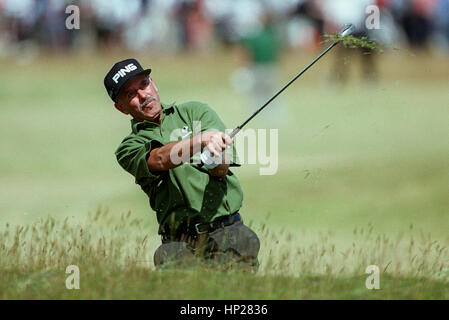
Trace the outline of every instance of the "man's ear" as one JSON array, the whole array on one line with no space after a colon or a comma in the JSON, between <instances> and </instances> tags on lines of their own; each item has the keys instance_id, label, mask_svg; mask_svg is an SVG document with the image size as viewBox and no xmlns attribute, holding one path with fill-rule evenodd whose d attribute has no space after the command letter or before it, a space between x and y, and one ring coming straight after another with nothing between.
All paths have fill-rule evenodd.
<instances>
[{"instance_id":1,"label":"man's ear","mask_svg":"<svg viewBox=\"0 0 449 320\"><path fill-rule=\"evenodd\" d=\"M128 115L130 113L119 103L115 103L114 105L116 109L123 113L124 114Z\"/></svg>"}]
</instances>

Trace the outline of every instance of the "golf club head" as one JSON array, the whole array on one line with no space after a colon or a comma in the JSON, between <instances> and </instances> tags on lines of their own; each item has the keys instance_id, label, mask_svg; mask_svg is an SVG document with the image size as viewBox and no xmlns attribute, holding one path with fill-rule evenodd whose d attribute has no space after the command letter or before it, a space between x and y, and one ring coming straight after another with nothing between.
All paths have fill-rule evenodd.
<instances>
[{"instance_id":1,"label":"golf club head","mask_svg":"<svg viewBox=\"0 0 449 320\"><path fill-rule=\"evenodd\" d=\"M347 24L345 24L341 29L338 34L342 37L344 37L352 34L355 30L355 26L353 24L349 23Z\"/></svg>"}]
</instances>

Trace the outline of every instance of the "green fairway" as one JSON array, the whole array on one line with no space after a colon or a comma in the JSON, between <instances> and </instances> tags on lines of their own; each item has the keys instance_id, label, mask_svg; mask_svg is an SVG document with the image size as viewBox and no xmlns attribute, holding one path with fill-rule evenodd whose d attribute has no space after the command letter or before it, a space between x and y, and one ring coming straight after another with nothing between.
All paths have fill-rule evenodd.
<instances>
[{"instance_id":1,"label":"green fairway","mask_svg":"<svg viewBox=\"0 0 449 320\"><path fill-rule=\"evenodd\" d=\"M281 96L289 118L279 128L279 166L276 175L259 176L260 165L245 165L232 171L238 175L244 191L243 219L254 227L262 241L260 274L249 277L235 276L232 281L225 281L214 272L201 276L207 284L196 281L203 271L190 273L175 285L168 282L166 273L153 271L152 254L159 244L155 214L149 208L147 197L115 160L114 150L130 130L129 120L113 108L103 86L103 75L115 61L129 56L107 55L45 56L26 66L15 64L13 60L0 60L0 174L0 257L0 298L56 298L245 299L362 298L448 299L449 237L449 70L441 68L448 60L424 56L413 56L401 52L380 56L381 81L373 87L359 82L355 58L347 66L351 69L352 81L343 87L327 82L333 59L331 54L315 66ZM206 102L216 110L229 128L236 127L250 112L246 97L233 91L229 84L230 73L238 66L231 54L221 53L214 56L136 56L144 66L151 67L162 101L169 103L195 100ZM284 81L311 60L312 54L285 54L280 67ZM79 264L82 275L81 290L76 292L65 289L65 267L69 264ZM377 264L381 270L381 290L366 290L365 267ZM118 246L127 249L100 261L98 236L112 248ZM250 128L278 127L268 122L271 114L277 111L268 107L261 116L249 124ZM33 239L31 226L43 226L48 216L56 220L54 229L41 229ZM69 242L75 240L93 249L86 252L80 247L67 251ZM90 217L100 208L107 213L93 225ZM29 230L15 238L17 224ZM197 285L189 292L179 289L193 284ZM51 249L52 240L59 241L57 249ZM91 238L80 237L80 228ZM62 222L67 218L68 226L64 229ZM119 220L130 211L130 218Z\"/></svg>"},{"instance_id":2,"label":"green fairway","mask_svg":"<svg viewBox=\"0 0 449 320\"><path fill-rule=\"evenodd\" d=\"M42 299L112 299L155 299L159 300L172 299L261 299L400 299L449 299L447 284L430 280L418 278L397 278L385 277L382 290L367 290L364 286L365 279L361 277L342 277L338 278L302 275L296 278L281 276L251 277L235 273L231 275L212 272L162 272L148 273L147 269L119 270L113 270L107 273L96 272L90 268L83 279L85 286L77 290L67 290L64 285L65 280L64 269L58 270L47 270L32 275L17 273L8 274L9 278L6 284L10 290L8 295L0 296L1 298ZM27 286L28 283L33 283L35 287Z\"/></svg>"}]
</instances>

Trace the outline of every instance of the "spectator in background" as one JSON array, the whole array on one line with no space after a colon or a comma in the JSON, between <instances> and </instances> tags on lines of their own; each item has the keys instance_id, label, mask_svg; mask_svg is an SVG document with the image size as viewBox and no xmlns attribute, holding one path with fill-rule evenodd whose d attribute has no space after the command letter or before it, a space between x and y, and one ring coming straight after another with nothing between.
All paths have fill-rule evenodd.
<instances>
[{"instance_id":1,"label":"spectator in background","mask_svg":"<svg viewBox=\"0 0 449 320\"><path fill-rule=\"evenodd\" d=\"M3 0L0 5L0 56L7 56L9 55L17 57L17 62L23 65L30 64L38 54L39 24L40 13L38 3L34 0Z\"/></svg>"},{"instance_id":2,"label":"spectator in background","mask_svg":"<svg viewBox=\"0 0 449 320\"><path fill-rule=\"evenodd\" d=\"M324 15L325 25L325 29L327 33L334 33L338 30L346 23L351 23L355 25L356 29L352 36L358 37L369 36L369 31L366 26L366 10L367 6L375 4L373 0L324 0L322 3L322 11ZM377 78L377 72L375 62L375 57L370 49L363 48L359 49L345 50L344 46L338 46L336 50L334 67L331 74L332 80L342 83L346 82L348 78L349 67L348 63L344 63L345 56L357 52L361 59L361 66L363 79L369 81L375 81Z\"/></svg>"},{"instance_id":3,"label":"spectator in background","mask_svg":"<svg viewBox=\"0 0 449 320\"><path fill-rule=\"evenodd\" d=\"M281 43L274 25L272 16L266 13L261 18L261 23L262 27L256 29L242 38L240 42L245 50L247 58L247 62L252 79L250 88L251 92L251 102L250 106L251 112L262 105L276 92L279 81L278 68L279 55L281 47ZM282 100L279 98L273 102L271 107L277 111L265 115L266 119L270 119L270 123L276 126L286 121L286 116ZM263 114L260 119L264 119Z\"/></svg>"},{"instance_id":4,"label":"spectator in background","mask_svg":"<svg viewBox=\"0 0 449 320\"><path fill-rule=\"evenodd\" d=\"M182 48L189 49L196 49L203 50L212 42L213 36L213 31L214 23L208 15L202 0L181 0L175 8L175 14L179 29L180 43L182 44Z\"/></svg>"},{"instance_id":5,"label":"spectator in background","mask_svg":"<svg viewBox=\"0 0 449 320\"><path fill-rule=\"evenodd\" d=\"M193 0L180 0L177 4L174 9L174 14L176 18L176 23L178 26L178 30L181 47L182 48L184 49L188 47L188 43L187 26L188 15L193 5Z\"/></svg>"},{"instance_id":6,"label":"spectator in background","mask_svg":"<svg viewBox=\"0 0 449 320\"><path fill-rule=\"evenodd\" d=\"M238 41L252 31L255 24L261 29L260 18L265 12L276 17L275 27L281 31L280 35L294 48L315 50L323 32L334 32L344 23L349 21L357 25L362 36L366 7L371 4L376 4L381 10L381 31L374 35L387 43L398 45L397 37L407 39L410 46L419 47L426 47L431 39L438 38L437 44L444 43L448 37L448 0L241 0L237 1L231 0L0 0L0 38L1 54L15 56L47 48L58 50L62 48L74 48L75 40L83 39L76 44L88 46L97 43L101 49L124 48L135 50L153 49L164 52L172 52L189 48L196 50L211 46L215 29L216 40L228 44ZM81 30L66 30L65 25L66 14L64 9L71 4L80 6L82 26ZM364 66L368 67L364 74L375 73L373 57L365 57Z\"/></svg>"},{"instance_id":7,"label":"spectator in background","mask_svg":"<svg viewBox=\"0 0 449 320\"><path fill-rule=\"evenodd\" d=\"M401 0L395 0L397 1L392 1L390 6L395 17L404 30L409 46L416 48L424 48L427 46L430 34L433 30L431 21L438 0L413 0L409 1Z\"/></svg>"},{"instance_id":8,"label":"spectator in background","mask_svg":"<svg viewBox=\"0 0 449 320\"><path fill-rule=\"evenodd\" d=\"M444 47L449 48L449 0L439 0L435 7L434 14L435 20L434 18L435 27L436 31L441 39L441 41L445 41Z\"/></svg>"},{"instance_id":9,"label":"spectator in background","mask_svg":"<svg viewBox=\"0 0 449 320\"><path fill-rule=\"evenodd\" d=\"M319 2L312 0L307 0L305 1L300 1L297 6L293 13L295 15L302 15L307 17L311 20L312 24L316 27L319 34L323 34L324 26L323 16Z\"/></svg>"},{"instance_id":10,"label":"spectator in background","mask_svg":"<svg viewBox=\"0 0 449 320\"><path fill-rule=\"evenodd\" d=\"M318 1L312 0L302 0L292 9L287 29L287 34L290 45L296 48L300 48L302 50L311 51L315 51L319 49L322 41L322 36L324 28L324 24L323 15Z\"/></svg>"},{"instance_id":11,"label":"spectator in background","mask_svg":"<svg viewBox=\"0 0 449 320\"><path fill-rule=\"evenodd\" d=\"M133 24L139 15L142 5L141 0L129 0L125 1L121 0L92 0L91 6L94 13L96 30L97 42L101 48L110 49L122 45L123 30Z\"/></svg>"},{"instance_id":12,"label":"spectator in background","mask_svg":"<svg viewBox=\"0 0 449 320\"><path fill-rule=\"evenodd\" d=\"M73 43L74 31L66 29L65 21L67 16L65 12L66 6L70 4L68 0L63 1L59 0L45 0L43 5L42 28L44 41L50 49L54 50L71 48Z\"/></svg>"},{"instance_id":13,"label":"spectator in background","mask_svg":"<svg viewBox=\"0 0 449 320\"><path fill-rule=\"evenodd\" d=\"M228 46L232 44L234 40L234 35L232 25L232 18L233 16L232 11L233 5L232 0L207 0L204 2L205 10L211 18L214 25L214 29L215 35L219 41L221 41L224 45Z\"/></svg>"},{"instance_id":14,"label":"spectator in background","mask_svg":"<svg viewBox=\"0 0 449 320\"><path fill-rule=\"evenodd\" d=\"M193 48L203 50L207 48L211 44L213 35L213 23L210 18L206 13L204 5L202 0L195 0L192 5L188 13L186 23L186 30L188 43L190 48Z\"/></svg>"},{"instance_id":15,"label":"spectator in background","mask_svg":"<svg viewBox=\"0 0 449 320\"><path fill-rule=\"evenodd\" d=\"M147 50L149 49L155 52L164 53L173 53L182 48L182 35L179 30L185 31L179 24L180 20L176 15L176 10L179 1L175 0L141 0L141 7L138 11L137 16L125 26L123 35L126 47L134 51Z\"/></svg>"},{"instance_id":16,"label":"spectator in background","mask_svg":"<svg viewBox=\"0 0 449 320\"><path fill-rule=\"evenodd\" d=\"M10 33L11 40L19 44L23 42L32 39L35 35L35 26L38 20L37 9L37 4L35 0L4 0L1 5L2 13L6 21L7 28Z\"/></svg>"}]
</instances>

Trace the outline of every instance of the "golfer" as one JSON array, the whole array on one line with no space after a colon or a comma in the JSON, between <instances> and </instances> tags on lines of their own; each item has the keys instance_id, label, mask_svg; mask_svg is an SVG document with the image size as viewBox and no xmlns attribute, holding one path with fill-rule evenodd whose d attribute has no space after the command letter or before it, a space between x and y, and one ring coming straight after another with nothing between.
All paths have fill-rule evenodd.
<instances>
[{"instance_id":1,"label":"golfer","mask_svg":"<svg viewBox=\"0 0 449 320\"><path fill-rule=\"evenodd\" d=\"M238 210L242 207L243 191L236 176L228 167L238 166L234 152L228 157L226 150L235 150L232 139L225 133L225 126L214 110L204 103L196 102L166 104L161 102L156 85L150 76L151 69L143 69L136 59L128 59L116 63L104 78L104 85L117 110L131 117L131 132L120 144L115 153L117 159L121 167L134 176L135 181L148 196L151 208L155 211L159 227L162 243L154 254L154 265L159 268L199 265L229 268L246 269L256 271L258 266L257 257L260 245L257 235L244 224ZM206 147L214 158L214 164L205 166L201 165L200 161L195 161Z\"/></svg>"}]
</instances>

